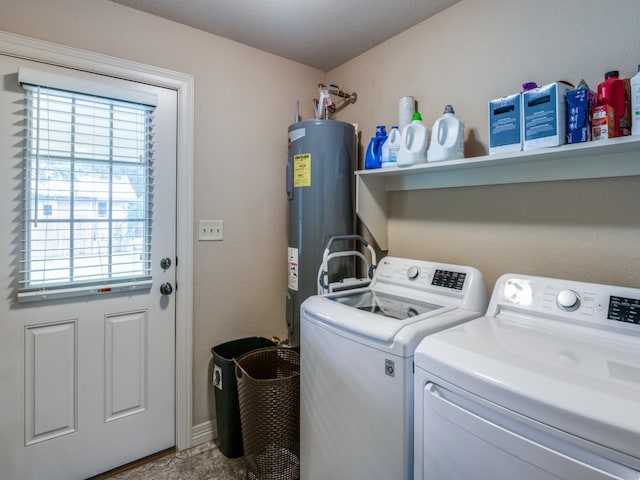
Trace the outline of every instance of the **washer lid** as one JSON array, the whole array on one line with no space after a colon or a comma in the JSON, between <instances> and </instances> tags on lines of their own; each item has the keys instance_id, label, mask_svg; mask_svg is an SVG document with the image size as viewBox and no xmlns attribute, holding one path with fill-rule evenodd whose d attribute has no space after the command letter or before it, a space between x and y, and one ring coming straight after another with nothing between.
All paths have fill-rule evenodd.
<instances>
[{"instance_id":1,"label":"washer lid","mask_svg":"<svg viewBox=\"0 0 640 480\"><path fill-rule=\"evenodd\" d=\"M415 358L416 367L485 399L545 424L595 443L640 459L640 336L526 316L503 313L498 317L482 317L425 338L417 348Z\"/></svg>"},{"instance_id":2,"label":"washer lid","mask_svg":"<svg viewBox=\"0 0 640 480\"><path fill-rule=\"evenodd\" d=\"M361 296L356 293L346 295L337 293L334 298L327 296L311 296L303 303L301 319L320 322L338 330L350 333L363 339L367 338L386 343L394 342L402 332L412 332L409 336L420 334L418 341L428 334L457 324L467 318L472 318L479 314L459 309L452 305L441 305L409 299L395 298L394 303L379 303L380 298L390 301L392 296L383 295L381 298L378 293L373 297L367 295ZM357 308L358 303L365 308ZM368 301L375 297L376 301ZM343 300L348 297L352 300ZM404 338L404 343L409 340Z\"/></svg>"},{"instance_id":3,"label":"washer lid","mask_svg":"<svg viewBox=\"0 0 640 480\"><path fill-rule=\"evenodd\" d=\"M360 290L349 294L333 295L326 296L330 300L363 311L386 317L393 320L403 321L430 312L443 307L435 304L408 298L404 298L367 289L368 290Z\"/></svg>"}]
</instances>

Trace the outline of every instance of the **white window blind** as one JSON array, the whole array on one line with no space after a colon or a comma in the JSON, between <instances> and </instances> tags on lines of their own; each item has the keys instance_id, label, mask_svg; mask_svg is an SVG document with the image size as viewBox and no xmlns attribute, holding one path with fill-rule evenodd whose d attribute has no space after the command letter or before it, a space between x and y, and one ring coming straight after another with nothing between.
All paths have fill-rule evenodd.
<instances>
[{"instance_id":1,"label":"white window blind","mask_svg":"<svg viewBox=\"0 0 640 480\"><path fill-rule=\"evenodd\" d=\"M24 202L19 301L29 301L139 289L151 287L151 226L153 198L153 106L25 82L21 74L25 96L25 117Z\"/></svg>"}]
</instances>

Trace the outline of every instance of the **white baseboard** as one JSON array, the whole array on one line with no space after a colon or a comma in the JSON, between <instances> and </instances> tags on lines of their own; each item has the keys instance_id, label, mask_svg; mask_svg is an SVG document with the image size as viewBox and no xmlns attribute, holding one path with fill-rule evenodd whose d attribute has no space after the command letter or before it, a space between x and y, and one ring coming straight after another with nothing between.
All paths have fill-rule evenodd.
<instances>
[{"instance_id":1,"label":"white baseboard","mask_svg":"<svg viewBox=\"0 0 640 480\"><path fill-rule=\"evenodd\" d=\"M214 440L217 436L217 429L215 421L208 421L197 425L193 425L192 430L191 445L192 447Z\"/></svg>"}]
</instances>

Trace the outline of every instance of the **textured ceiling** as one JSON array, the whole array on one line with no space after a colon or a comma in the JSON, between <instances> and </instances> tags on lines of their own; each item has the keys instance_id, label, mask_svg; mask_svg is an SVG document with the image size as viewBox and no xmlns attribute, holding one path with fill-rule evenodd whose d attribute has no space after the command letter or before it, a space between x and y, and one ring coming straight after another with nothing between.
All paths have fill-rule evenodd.
<instances>
[{"instance_id":1,"label":"textured ceiling","mask_svg":"<svg viewBox=\"0 0 640 480\"><path fill-rule=\"evenodd\" d=\"M421 22L454 4L460 0L127 0L111 0L117 3L209 32L325 71L329 71L401 32Z\"/></svg>"}]
</instances>

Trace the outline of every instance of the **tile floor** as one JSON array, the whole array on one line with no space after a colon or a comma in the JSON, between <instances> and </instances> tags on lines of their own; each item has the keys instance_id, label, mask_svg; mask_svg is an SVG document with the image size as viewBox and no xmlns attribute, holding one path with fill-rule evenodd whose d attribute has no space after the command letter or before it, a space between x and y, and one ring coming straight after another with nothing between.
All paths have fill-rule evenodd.
<instances>
[{"instance_id":1,"label":"tile floor","mask_svg":"<svg viewBox=\"0 0 640 480\"><path fill-rule=\"evenodd\" d=\"M106 476L100 476L99 479L120 480L245 480L245 463L243 457L233 459L229 459L222 454L213 442L208 442L182 452L172 453L153 460L131 469Z\"/></svg>"}]
</instances>

